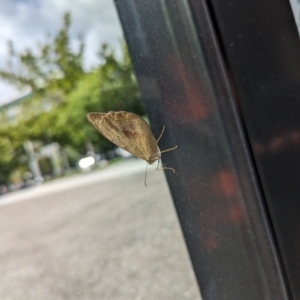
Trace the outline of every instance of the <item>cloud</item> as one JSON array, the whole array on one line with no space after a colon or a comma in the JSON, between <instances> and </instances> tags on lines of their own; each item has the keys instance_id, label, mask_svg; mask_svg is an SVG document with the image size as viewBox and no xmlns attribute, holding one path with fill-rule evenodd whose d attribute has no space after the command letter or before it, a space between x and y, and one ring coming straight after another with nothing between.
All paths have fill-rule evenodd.
<instances>
[{"instance_id":1,"label":"cloud","mask_svg":"<svg viewBox=\"0 0 300 300\"><path fill-rule=\"evenodd\" d=\"M33 47L39 42L45 41L47 34L54 36L61 27L63 14L67 11L71 13L72 23L70 30L71 44L75 46L76 37L80 34L84 36L86 44L85 61L85 66L89 67L98 61L97 56L100 46L103 42L107 42L116 48L123 37L122 31L114 4L112 0L53 0L49 1L37 0L14 0L12 1L2 1L0 5L0 67L3 68L8 57L7 46L7 41L12 40L17 51L22 51L26 48ZM19 91L0 80L0 105L24 94L24 91Z\"/></svg>"}]
</instances>

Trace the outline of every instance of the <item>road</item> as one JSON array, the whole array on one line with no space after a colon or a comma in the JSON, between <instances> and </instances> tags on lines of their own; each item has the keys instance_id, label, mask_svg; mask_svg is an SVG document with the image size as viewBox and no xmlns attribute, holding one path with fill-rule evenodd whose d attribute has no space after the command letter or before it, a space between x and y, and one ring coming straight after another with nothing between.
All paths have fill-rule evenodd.
<instances>
[{"instance_id":1,"label":"road","mask_svg":"<svg viewBox=\"0 0 300 300\"><path fill-rule=\"evenodd\" d=\"M118 299L165 300L200 299L196 283L163 172L159 171L148 171L147 189L143 183L144 179L145 163L138 160L130 160L113 165L106 169L57 180L39 187L6 195L0 198L0 300L7 300L53 300L78 299L83 300L98 299L111 300Z\"/></svg>"}]
</instances>

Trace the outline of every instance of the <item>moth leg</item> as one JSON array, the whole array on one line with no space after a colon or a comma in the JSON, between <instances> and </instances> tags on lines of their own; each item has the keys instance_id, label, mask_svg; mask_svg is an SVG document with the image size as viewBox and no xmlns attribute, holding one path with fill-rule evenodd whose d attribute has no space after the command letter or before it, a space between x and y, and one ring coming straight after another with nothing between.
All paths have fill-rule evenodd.
<instances>
[{"instance_id":1,"label":"moth leg","mask_svg":"<svg viewBox=\"0 0 300 300\"><path fill-rule=\"evenodd\" d=\"M164 125L161 133L159 137L156 142L158 145L158 143L161 138L163 134L165 129L165 125ZM168 149L165 150L160 152L161 153L167 152L173 150L175 150L177 148L177 144L175 147Z\"/></svg>"},{"instance_id":2,"label":"moth leg","mask_svg":"<svg viewBox=\"0 0 300 300\"><path fill-rule=\"evenodd\" d=\"M158 157L158 162L156 170L160 169L159 168L160 159Z\"/></svg>"},{"instance_id":3,"label":"moth leg","mask_svg":"<svg viewBox=\"0 0 300 300\"><path fill-rule=\"evenodd\" d=\"M145 174L144 183L145 187L147 187L146 181L147 177L147 172L148 162L146 165L146 170Z\"/></svg>"},{"instance_id":4,"label":"moth leg","mask_svg":"<svg viewBox=\"0 0 300 300\"><path fill-rule=\"evenodd\" d=\"M157 144L161 138L163 134L165 129L165 125L164 125L161 133L159 137L156 142Z\"/></svg>"},{"instance_id":5,"label":"moth leg","mask_svg":"<svg viewBox=\"0 0 300 300\"><path fill-rule=\"evenodd\" d=\"M177 148L177 144L175 147L171 148L165 150L160 152L161 153L163 153L174 150Z\"/></svg>"},{"instance_id":6,"label":"moth leg","mask_svg":"<svg viewBox=\"0 0 300 300\"><path fill-rule=\"evenodd\" d=\"M155 170L169 170L173 171L174 175L176 173L174 169L170 167L164 167L162 168L158 168Z\"/></svg>"},{"instance_id":7,"label":"moth leg","mask_svg":"<svg viewBox=\"0 0 300 300\"><path fill-rule=\"evenodd\" d=\"M166 169L174 171L172 172L175 173L175 170L173 168L169 167L167 167L159 168L160 159L158 159L158 162L156 170L162 170Z\"/></svg>"}]
</instances>

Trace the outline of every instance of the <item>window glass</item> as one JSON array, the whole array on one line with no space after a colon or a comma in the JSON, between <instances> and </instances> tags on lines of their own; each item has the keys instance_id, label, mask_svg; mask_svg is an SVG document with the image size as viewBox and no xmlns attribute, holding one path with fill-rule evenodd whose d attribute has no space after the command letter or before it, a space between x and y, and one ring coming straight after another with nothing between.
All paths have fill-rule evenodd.
<instances>
[{"instance_id":1,"label":"window glass","mask_svg":"<svg viewBox=\"0 0 300 300\"><path fill-rule=\"evenodd\" d=\"M163 171L155 171L156 166L148 168L147 187L144 186L146 162L117 147L102 136L88 122L85 115L89 112L130 111L147 120L118 17L113 1L49 1L29 0L25 1L5 1L0 6L0 121L0 270L1 276L0 299L200 299L198 289ZM156 139L160 132L154 132Z\"/></svg>"}]
</instances>

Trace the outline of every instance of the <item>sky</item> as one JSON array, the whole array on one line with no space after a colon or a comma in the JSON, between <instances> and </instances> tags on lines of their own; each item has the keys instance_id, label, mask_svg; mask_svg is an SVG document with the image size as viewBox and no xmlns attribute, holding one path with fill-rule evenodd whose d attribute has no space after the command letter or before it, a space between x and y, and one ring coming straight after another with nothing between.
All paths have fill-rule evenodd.
<instances>
[{"instance_id":1,"label":"sky","mask_svg":"<svg viewBox=\"0 0 300 300\"><path fill-rule=\"evenodd\" d=\"M62 16L68 10L71 14L72 22L70 30L71 42L75 47L76 37L81 33L85 38L86 48L84 62L87 68L97 61L97 53L102 43L106 42L114 47L118 47L120 41L123 37L122 31L113 0L55 0L48 1L42 0L10 0L10 1L0 1L0 69L5 68L8 57L7 42L10 39L14 44L16 52L23 51L27 48L34 48L37 43L45 41L47 34L55 35L62 26ZM16 99L28 93L26 90L21 91L12 86L0 79L0 105L2 105Z\"/></svg>"},{"instance_id":2,"label":"sky","mask_svg":"<svg viewBox=\"0 0 300 300\"><path fill-rule=\"evenodd\" d=\"M299 35L300 33L300 5L299 0L290 0L290 2L292 9L293 13L298 29Z\"/></svg>"}]
</instances>

